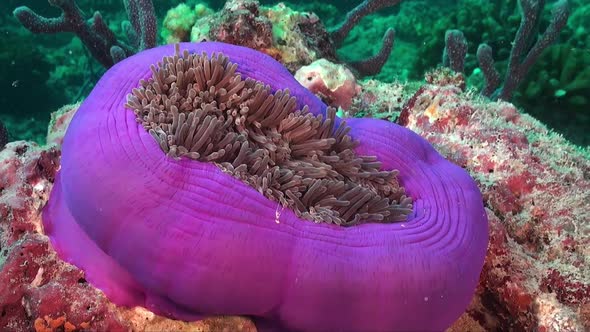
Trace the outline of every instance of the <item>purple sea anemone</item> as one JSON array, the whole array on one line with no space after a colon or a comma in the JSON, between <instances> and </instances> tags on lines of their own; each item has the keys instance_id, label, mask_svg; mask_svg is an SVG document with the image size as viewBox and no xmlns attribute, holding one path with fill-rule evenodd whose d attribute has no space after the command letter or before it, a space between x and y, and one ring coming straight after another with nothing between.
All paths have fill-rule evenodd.
<instances>
[{"instance_id":1,"label":"purple sea anemone","mask_svg":"<svg viewBox=\"0 0 590 332\"><path fill-rule=\"evenodd\" d=\"M45 229L61 257L85 270L87 279L118 305L140 305L163 315L188 320L211 315L249 315L261 327L303 331L428 331L445 329L464 312L473 294L484 260L488 239L487 219L478 187L464 170L445 160L421 136L390 122L373 119L351 119L345 124L315 96L298 84L288 71L271 58L251 49L219 43L181 43L182 55L170 45L144 51L116 64L103 77L75 115L64 138L61 168L43 215Z\"/></svg>"}]
</instances>

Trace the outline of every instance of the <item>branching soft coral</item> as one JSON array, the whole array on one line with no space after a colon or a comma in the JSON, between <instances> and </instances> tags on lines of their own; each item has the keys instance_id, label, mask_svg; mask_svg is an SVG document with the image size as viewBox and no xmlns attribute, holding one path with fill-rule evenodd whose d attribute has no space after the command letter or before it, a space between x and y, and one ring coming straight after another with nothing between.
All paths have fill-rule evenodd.
<instances>
[{"instance_id":1,"label":"branching soft coral","mask_svg":"<svg viewBox=\"0 0 590 332\"><path fill-rule=\"evenodd\" d=\"M344 21L329 34L335 45L339 46L354 27L362 18L383 8L394 6L400 3L403 0L365 0L360 4L348 13ZM379 52L373 56L363 60L350 63L349 65L358 71L360 75L367 76L374 75L379 73L390 55L393 48L394 38L395 34L393 29L389 28L385 33L383 37L382 46Z\"/></svg>"},{"instance_id":2,"label":"branching soft coral","mask_svg":"<svg viewBox=\"0 0 590 332\"><path fill-rule=\"evenodd\" d=\"M131 44L128 44L118 39L103 20L99 11L95 12L92 18L87 20L83 17L83 13L74 0L47 0L51 5L61 9L62 13L59 17L49 18L42 16L25 6L17 7L12 14L21 22L24 27L34 33L46 33L73 32L79 37L90 52L105 68L109 68L115 63L139 51L156 46L156 20L152 0L125 0L124 3L130 22L125 22L124 29Z\"/></svg>"}]
</instances>

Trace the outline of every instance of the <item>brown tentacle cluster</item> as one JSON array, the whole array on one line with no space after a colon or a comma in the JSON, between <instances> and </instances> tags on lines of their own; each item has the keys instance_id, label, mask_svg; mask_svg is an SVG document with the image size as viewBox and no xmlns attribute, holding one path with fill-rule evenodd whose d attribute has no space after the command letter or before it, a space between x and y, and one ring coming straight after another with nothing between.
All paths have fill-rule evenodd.
<instances>
[{"instance_id":1,"label":"brown tentacle cluster","mask_svg":"<svg viewBox=\"0 0 590 332\"><path fill-rule=\"evenodd\" d=\"M299 217L314 221L350 225L365 221L388 222L404 220L411 211L412 203L396 179L397 171L380 171L381 163L373 156L357 156L353 149L359 144L348 135L349 129L344 121L335 127L335 109L329 108L325 119L309 112L307 106L298 111L295 98L291 97L288 90L280 90L272 93L270 87L261 82L250 79L243 80L236 72L237 66L222 54L202 55L190 54L186 49L181 55L177 44L175 56L166 56L156 65L151 65L152 77L141 81L139 87L129 94L126 106L134 111L138 121L157 141L164 152L171 157L183 157L215 163L218 167L255 188L267 197L293 209Z\"/></svg>"}]
</instances>

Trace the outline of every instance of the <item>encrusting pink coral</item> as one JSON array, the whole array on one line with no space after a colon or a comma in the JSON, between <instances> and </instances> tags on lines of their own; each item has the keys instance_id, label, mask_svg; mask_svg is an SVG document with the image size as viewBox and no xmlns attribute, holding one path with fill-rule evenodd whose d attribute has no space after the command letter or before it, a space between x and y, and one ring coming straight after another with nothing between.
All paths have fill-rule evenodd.
<instances>
[{"instance_id":1,"label":"encrusting pink coral","mask_svg":"<svg viewBox=\"0 0 590 332\"><path fill-rule=\"evenodd\" d=\"M294 75L296 80L302 85L321 98L327 104L336 107L340 107L345 110L349 109L352 103L352 99L360 92L361 88L352 72L342 64L336 64L324 59L319 59L306 66L301 67Z\"/></svg>"}]
</instances>

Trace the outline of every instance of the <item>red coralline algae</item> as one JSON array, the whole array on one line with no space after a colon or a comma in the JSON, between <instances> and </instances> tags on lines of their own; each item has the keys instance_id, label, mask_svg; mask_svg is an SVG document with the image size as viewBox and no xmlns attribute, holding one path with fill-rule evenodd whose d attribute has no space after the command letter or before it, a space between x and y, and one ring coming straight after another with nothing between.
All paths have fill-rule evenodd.
<instances>
[{"instance_id":1,"label":"red coralline algae","mask_svg":"<svg viewBox=\"0 0 590 332\"><path fill-rule=\"evenodd\" d=\"M221 12L216 15L212 15L211 36L216 40L236 44L240 44L247 43L244 46L256 49L270 49L272 46L272 23L266 18L260 16L258 1L245 0L237 2L227 2Z\"/></svg>"},{"instance_id":2,"label":"red coralline algae","mask_svg":"<svg viewBox=\"0 0 590 332\"><path fill-rule=\"evenodd\" d=\"M488 201L490 207L496 212L501 215L514 214L520 213L522 210L522 206L515 195L509 189L504 186L495 186L494 190L484 194L484 198ZM489 167L488 170L493 170L493 168Z\"/></svg>"},{"instance_id":3,"label":"red coralline algae","mask_svg":"<svg viewBox=\"0 0 590 332\"><path fill-rule=\"evenodd\" d=\"M110 320L105 318L106 313L113 310L104 297L100 298L98 291L86 284L81 271L58 259L49 244L47 237L42 234L39 212L46 200L52 182L59 165L59 150L52 147L41 148L34 144L23 142L15 142L9 144L0 154L0 172L2 176L0 206L0 328L15 331L31 330L36 319L43 317L65 316L73 327L92 320L97 329L121 330L125 325L123 321L114 317ZM46 327L51 328L54 321ZM42 326L37 323L35 327Z\"/></svg>"},{"instance_id":4,"label":"red coralline algae","mask_svg":"<svg viewBox=\"0 0 590 332\"><path fill-rule=\"evenodd\" d=\"M542 280L541 286L543 290L549 293L554 293L559 301L566 304L571 305L587 304L590 303L590 285L575 281L572 281L572 279L562 275L558 270L551 269L547 275Z\"/></svg>"},{"instance_id":5,"label":"red coralline algae","mask_svg":"<svg viewBox=\"0 0 590 332\"><path fill-rule=\"evenodd\" d=\"M580 331L588 327L588 315L585 310L590 297L590 273L587 259L590 246L589 228L590 174L589 152L575 147L531 117L520 113L513 105L503 102L489 103L453 86L424 85L407 101L400 118L401 122L427 139L444 155L468 170L479 183L487 207L490 224L490 244L477 295L466 314L486 330L505 329L558 331Z\"/></svg>"},{"instance_id":6,"label":"red coralline algae","mask_svg":"<svg viewBox=\"0 0 590 332\"><path fill-rule=\"evenodd\" d=\"M531 172L525 170L521 173L512 175L507 178L505 182L509 190L517 197L521 197L531 193L535 187L536 181Z\"/></svg>"}]
</instances>

